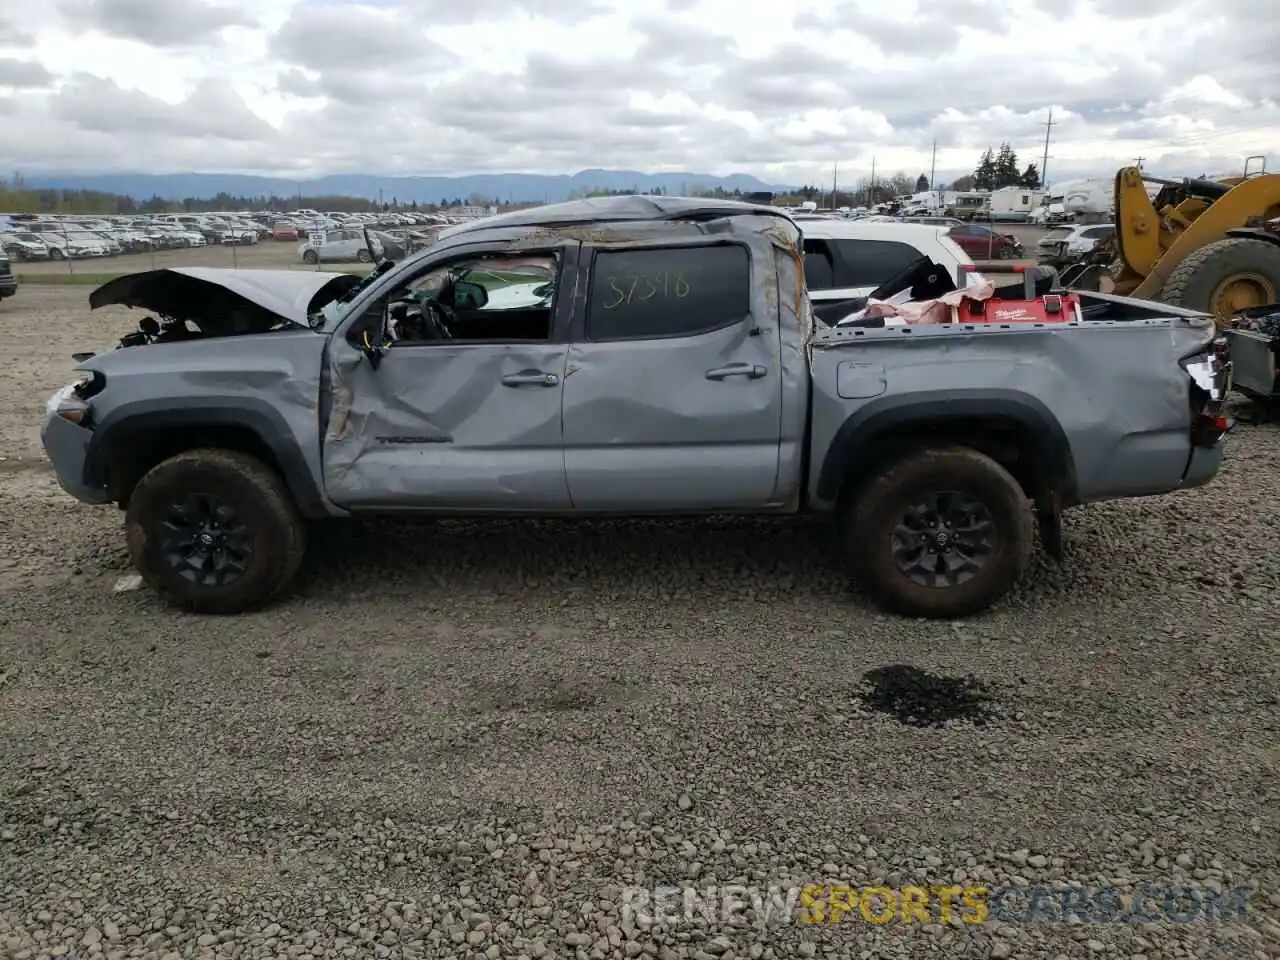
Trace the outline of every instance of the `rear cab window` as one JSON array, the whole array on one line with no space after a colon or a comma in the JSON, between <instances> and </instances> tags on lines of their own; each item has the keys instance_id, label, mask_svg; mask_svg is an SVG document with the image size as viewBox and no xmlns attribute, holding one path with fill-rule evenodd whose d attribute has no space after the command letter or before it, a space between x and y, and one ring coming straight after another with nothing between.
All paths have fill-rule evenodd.
<instances>
[{"instance_id":1,"label":"rear cab window","mask_svg":"<svg viewBox=\"0 0 1280 960\"><path fill-rule=\"evenodd\" d=\"M748 250L743 244L725 244L597 251L594 257L586 320L586 337L593 342L687 337L710 332L744 320L751 312L751 262Z\"/></svg>"},{"instance_id":2,"label":"rear cab window","mask_svg":"<svg viewBox=\"0 0 1280 960\"><path fill-rule=\"evenodd\" d=\"M806 238L804 242L804 269L806 285L809 290L827 290L835 287L835 274L832 254L825 240L810 239Z\"/></svg>"}]
</instances>

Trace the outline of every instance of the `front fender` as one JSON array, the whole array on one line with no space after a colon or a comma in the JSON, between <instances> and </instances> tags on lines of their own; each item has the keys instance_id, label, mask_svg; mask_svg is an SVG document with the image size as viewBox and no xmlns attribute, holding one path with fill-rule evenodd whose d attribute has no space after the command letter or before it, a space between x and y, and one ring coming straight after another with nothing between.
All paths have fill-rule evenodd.
<instances>
[{"instance_id":1,"label":"front fender","mask_svg":"<svg viewBox=\"0 0 1280 960\"><path fill-rule=\"evenodd\" d=\"M306 455L282 414L262 400L250 397L204 397L138 400L112 408L94 427L86 452L83 481L89 487L104 487L108 484L110 466L115 458L132 444L145 443L146 434L174 429L195 430L202 428L237 428L249 431L271 451L300 510L304 515L314 517L333 515L336 511L327 502Z\"/></svg>"}]
</instances>

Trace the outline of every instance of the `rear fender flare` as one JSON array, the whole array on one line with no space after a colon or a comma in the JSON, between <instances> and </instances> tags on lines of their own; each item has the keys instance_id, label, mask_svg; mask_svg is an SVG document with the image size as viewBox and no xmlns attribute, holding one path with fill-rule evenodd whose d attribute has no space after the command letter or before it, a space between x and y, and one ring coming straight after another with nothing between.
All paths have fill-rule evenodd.
<instances>
[{"instance_id":1,"label":"rear fender flare","mask_svg":"<svg viewBox=\"0 0 1280 960\"><path fill-rule=\"evenodd\" d=\"M1052 492L1056 501L1065 506L1075 501L1076 479L1070 443L1060 422L1042 401L1021 391L1000 389L926 391L899 397L887 396L868 403L845 420L829 446L820 469L816 491L817 500L830 503L838 500L847 478L858 468L860 452L876 444L920 429L937 435L943 441L952 428L958 433L973 423L996 423L1010 427L1033 452L1035 477L1044 490Z\"/></svg>"}]
</instances>

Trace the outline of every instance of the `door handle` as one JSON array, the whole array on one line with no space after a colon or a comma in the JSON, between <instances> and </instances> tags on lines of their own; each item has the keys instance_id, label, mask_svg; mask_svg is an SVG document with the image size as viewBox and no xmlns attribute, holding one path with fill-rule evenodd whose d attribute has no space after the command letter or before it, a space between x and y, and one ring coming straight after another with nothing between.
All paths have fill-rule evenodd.
<instances>
[{"instance_id":1,"label":"door handle","mask_svg":"<svg viewBox=\"0 0 1280 960\"><path fill-rule=\"evenodd\" d=\"M734 363L708 370L704 373L707 380L722 381L730 377L741 376L750 379L758 379L767 375L767 368L763 366L744 363Z\"/></svg>"},{"instance_id":2,"label":"door handle","mask_svg":"<svg viewBox=\"0 0 1280 960\"><path fill-rule=\"evenodd\" d=\"M532 385L547 387L553 387L559 384L560 379L556 374L530 369L502 376L501 382L506 386L514 387Z\"/></svg>"}]
</instances>

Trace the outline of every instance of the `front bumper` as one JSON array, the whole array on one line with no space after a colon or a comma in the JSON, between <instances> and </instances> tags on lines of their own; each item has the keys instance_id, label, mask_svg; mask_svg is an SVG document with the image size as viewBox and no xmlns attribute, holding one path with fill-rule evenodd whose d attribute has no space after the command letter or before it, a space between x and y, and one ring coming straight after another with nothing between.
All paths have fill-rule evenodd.
<instances>
[{"instance_id":1,"label":"front bumper","mask_svg":"<svg viewBox=\"0 0 1280 960\"><path fill-rule=\"evenodd\" d=\"M41 431L41 439L45 452L52 464L59 484L64 491L74 498L88 504L100 505L112 502L106 488L84 484L85 467L92 431L58 416L55 412L57 406L69 397L72 387L66 387L54 394L47 403Z\"/></svg>"}]
</instances>

